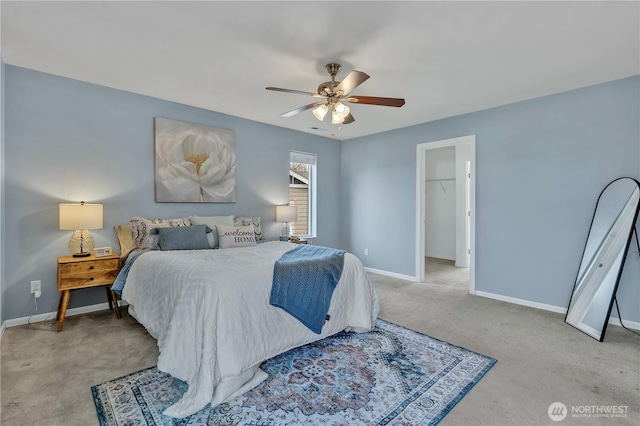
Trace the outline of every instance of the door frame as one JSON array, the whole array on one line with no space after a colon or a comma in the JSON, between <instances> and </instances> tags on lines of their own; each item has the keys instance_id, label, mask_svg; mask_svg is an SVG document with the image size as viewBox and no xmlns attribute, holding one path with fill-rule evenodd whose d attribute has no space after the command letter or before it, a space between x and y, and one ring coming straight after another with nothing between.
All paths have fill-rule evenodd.
<instances>
[{"instance_id":1,"label":"door frame","mask_svg":"<svg viewBox=\"0 0 640 426\"><path fill-rule=\"evenodd\" d=\"M475 294L475 213L476 208L475 191L475 162L476 152L475 145L476 135L466 136L418 144L416 148L416 244L415 250L416 254L416 280L423 283L425 276L425 245L426 241L425 230L425 195L426 185L425 181L426 175L426 157L429 150L448 147L454 147L457 145L468 145L470 149L470 185L469 197L470 203L469 207L470 217L469 235L470 239L469 284L469 294Z\"/></svg>"}]
</instances>

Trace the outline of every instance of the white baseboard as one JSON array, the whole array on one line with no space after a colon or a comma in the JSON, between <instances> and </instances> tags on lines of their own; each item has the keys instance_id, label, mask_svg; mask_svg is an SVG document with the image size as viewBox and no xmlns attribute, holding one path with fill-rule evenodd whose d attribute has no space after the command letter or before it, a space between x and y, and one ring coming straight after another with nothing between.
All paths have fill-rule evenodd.
<instances>
[{"instance_id":1,"label":"white baseboard","mask_svg":"<svg viewBox=\"0 0 640 426\"><path fill-rule=\"evenodd\" d=\"M52 311L52 312L35 315L29 317L25 317L7 320L3 323L0 329L1 330L0 339L6 328L31 323L41 322L51 318L55 318L57 311ZM98 304L92 305L69 309L66 311L65 318L71 316L105 310L109 310L109 304L105 302ZM127 303L123 301L118 301L120 307L127 306Z\"/></svg>"},{"instance_id":2,"label":"white baseboard","mask_svg":"<svg viewBox=\"0 0 640 426\"><path fill-rule=\"evenodd\" d=\"M516 304L553 312L562 314L566 314L568 308L536 302L490 293L482 291L476 291L475 295L479 296ZM640 330L640 322L636 322L623 319L625 328ZM608 323L609 325L623 326L617 317L610 317Z\"/></svg>"},{"instance_id":3,"label":"white baseboard","mask_svg":"<svg viewBox=\"0 0 640 426\"><path fill-rule=\"evenodd\" d=\"M477 290L475 294L479 296L502 301L535 308L548 311L564 314L567 312L567 308L558 306L540 303L527 300L523 299L515 298L487 292Z\"/></svg>"},{"instance_id":4,"label":"white baseboard","mask_svg":"<svg viewBox=\"0 0 640 426\"><path fill-rule=\"evenodd\" d=\"M631 329L638 330L640 330L640 322L636 322L627 320L623 320L624 322L624 327ZM620 321L617 317L610 317L609 322L607 322L611 325L622 326L621 322Z\"/></svg>"},{"instance_id":5,"label":"white baseboard","mask_svg":"<svg viewBox=\"0 0 640 426\"><path fill-rule=\"evenodd\" d=\"M365 271L374 273L387 276L404 280L413 282L417 282L417 281L416 277L412 276L404 275L382 270L374 269L375 268L364 267Z\"/></svg>"},{"instance_id":6,"label":"white baseboard","mask_svg":"<svg viewBox=\"0 0 640 426\"><path fill-rule=\"evenodd\" d=\"M505 296L482 291L476 291L475 295L492 299L534 308L558 313L562 314L566 314L567 308ZM6 328L31 323L44 321L57 313L54 311L48 313L8 320L2 323L0 327L0 340ZM108 309L108 303L104 303L69 309L64 316L70 316L99 311ZM366 271L404 280L413 282L417 282L416 278L411 276L365 267ZM624 326L629 329L640 330L640 322L624 320ZM619 326L623 325L617 317L610 317L609 324ZM119 301L120 306L126 306L127 302Z\"/></svg>"}]
</instances>

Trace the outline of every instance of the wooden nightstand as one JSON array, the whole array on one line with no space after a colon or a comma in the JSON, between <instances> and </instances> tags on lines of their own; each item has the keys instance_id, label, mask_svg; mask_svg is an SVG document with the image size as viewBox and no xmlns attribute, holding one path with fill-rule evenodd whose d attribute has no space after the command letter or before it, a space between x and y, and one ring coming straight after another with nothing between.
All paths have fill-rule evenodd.
<instances>
[{"instance_id":1,"label":"wooden nightstand","mask_svg":"<svg viewBox=\"0 0 640 426\"><path fill-rule=\"evenodd\" d=\"M111 290L111 286L114 282L120 270L120 258L118 254L111 254L111 255L100 257L91 256L85 257L62 256L57 258L57 288L61 293L57 316L58 323L57 332L62 330L70 294L71 290L102 286L106 286L110 309L115 309L117 318L121 318L115 294Z\"/></svg>"}]
</instances>

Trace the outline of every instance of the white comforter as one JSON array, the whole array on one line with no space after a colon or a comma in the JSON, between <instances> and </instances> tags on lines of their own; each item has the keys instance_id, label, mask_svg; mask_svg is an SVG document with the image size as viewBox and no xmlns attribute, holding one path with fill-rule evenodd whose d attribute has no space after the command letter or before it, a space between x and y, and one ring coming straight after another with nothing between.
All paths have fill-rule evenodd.
<instances>
[{"instance_id":1,"label":"white comforter","mask_svg":"<svg viewBox=\"0 0 640 426\"><path fill-rule=\"evenodd\" d=\"M324 325L322 335L315 334L286 312L269 304L274 264L284 253L294 248L295 244L280 242L267 242L250 247L216 250L182 251L154 251L140 255L131 268L121 297L130 304L130 313L158 340L159 351L158 368L188 383L189 388L181 400L165 410L165 414L174 417L185 417L198 411L210 403L214 406L247 391L261 382L267 375L257 368L263 361L292 348L317 340L345 329L362 332L372 330L378 311L378 301L373 287L359 259L349 253L345 254L344 268L339 282L334 291L329 311L330 320Z\"/></svg>"}]
</instances>

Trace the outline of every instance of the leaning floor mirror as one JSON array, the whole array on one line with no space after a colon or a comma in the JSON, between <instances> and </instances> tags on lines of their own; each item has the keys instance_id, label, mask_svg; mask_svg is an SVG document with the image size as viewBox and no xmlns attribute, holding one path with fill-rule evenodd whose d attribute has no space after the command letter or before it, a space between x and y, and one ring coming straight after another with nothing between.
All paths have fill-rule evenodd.
<instances>
[{"instance_id":1,"label":"leaning floor mirror","mask_svg":"<svg viewBox=\"0 0 640 426\"><path fill-rule=\"evenodd\" d=\"M612 306L627 254L634 232L640 204L640 182L632 178L624 177L615 180L605 187L598 198L587 240L565 320L569 324L598 340L603 341ZM636 244L638 239L636 232Z\"/></svg>"}]
</instances>

